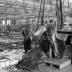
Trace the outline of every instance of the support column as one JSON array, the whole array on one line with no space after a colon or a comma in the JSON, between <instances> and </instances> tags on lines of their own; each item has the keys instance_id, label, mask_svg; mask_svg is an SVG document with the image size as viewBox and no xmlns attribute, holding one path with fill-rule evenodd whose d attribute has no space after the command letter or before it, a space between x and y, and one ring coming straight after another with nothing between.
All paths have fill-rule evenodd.
<instances>
[{"instance_id":1,"label":"support column","mask_svg":"<svg viewBox=\"0 0 72 72\"><path fill-rule=\"evenodd\" d=\"M57 21L57 25L58 29L57 27L58 30L61 29L62 25L63 27L63 20L62 7L62 1L60 0L56 0L56 7L57 11L56 9Z\"/></svg>"}]
</instances>

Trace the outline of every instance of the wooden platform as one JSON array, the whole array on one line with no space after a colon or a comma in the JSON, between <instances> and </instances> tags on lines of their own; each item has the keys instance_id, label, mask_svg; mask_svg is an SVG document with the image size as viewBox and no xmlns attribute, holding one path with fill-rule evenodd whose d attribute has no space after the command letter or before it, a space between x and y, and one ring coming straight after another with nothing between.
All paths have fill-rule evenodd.
<instances>
[{"instance_id":1,"label":"wooden platform","mask_svg":"<svg viewBox=\"0 0 72 72\"><path fill-rule=\"evenodd\" d=\"M47 59L44 60L44 61L46 64L54 66L60 69L61 69L71 64L71 60L66 58L59 59L49 58Z\"/></svg>"}]
</instances>

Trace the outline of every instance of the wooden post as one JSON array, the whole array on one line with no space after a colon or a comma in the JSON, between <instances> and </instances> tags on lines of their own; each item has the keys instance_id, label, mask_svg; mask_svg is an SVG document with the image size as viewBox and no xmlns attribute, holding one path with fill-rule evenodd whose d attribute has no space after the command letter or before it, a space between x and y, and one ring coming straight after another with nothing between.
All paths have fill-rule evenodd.
<instances>
[{"instance_id":1,"label":"wooden post","mask_svg":"<svg viewBox=\"0 0 72 72\"><path fill-rule=\"evenodd\" d=\"M61 18L61 25L63 25L63 19L62 8L62 1L60 0L60 6Z\"/></svg>"},{"instance_id":2,"label":"wooden post","mask_svg":"<svg viewBox=\"0 0 72 72\"><path fill-rule=\"evenodd\" d=\"M36 29L37 31L38 27L39 22L41 26L42 25L44 24L44 17L45 5L45 0L41 0L40 8L38 18L37 25L37 29Z\"/></svg>"},{"instance_id":3,"label":"wooden post","mask_svg":"<svg viewBox=\"0 0 72 72\"><path fill-rule=\"evenodd\" d=\"M62 4L61 0L56 0L56 7L57 11L56 9L57 21L57 26L58 28L57 29L59 30L63 24L63 20L62 9Z\"/></svg>"}]
</instances>

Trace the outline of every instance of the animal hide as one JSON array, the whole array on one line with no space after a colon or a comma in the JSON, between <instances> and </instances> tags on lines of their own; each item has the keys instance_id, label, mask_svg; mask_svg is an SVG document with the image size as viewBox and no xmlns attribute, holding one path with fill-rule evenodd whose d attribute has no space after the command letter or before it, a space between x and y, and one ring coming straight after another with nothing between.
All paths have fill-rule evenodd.
<instances>
[{"instance_id":1,"label":"animal hide","mask_svg":"<svg viewBox=\"0 0 72 72\"><path fill-rule=\"evenodd\" d=\"M37 67L39 64L41 60L42 54L42 50L41 52L40 48L36 48L38 47L34 48L29 52L23 56L22 61L21 59L15 67L19 69L27 70L31 70Z\"/></svg>"}]
</instances>

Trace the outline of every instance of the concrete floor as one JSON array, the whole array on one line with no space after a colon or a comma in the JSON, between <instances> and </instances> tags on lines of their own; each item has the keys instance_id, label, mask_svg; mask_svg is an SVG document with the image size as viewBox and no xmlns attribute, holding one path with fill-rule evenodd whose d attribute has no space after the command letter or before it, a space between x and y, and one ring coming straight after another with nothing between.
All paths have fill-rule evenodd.
<instances>
[{"instance_id":1,"label":"concrete floor","mask_svg":"<svg viewBox=\"0 0 72 72\"><path fill-rule=\"evenodd\" d=\"M4 52L0 53L0 56L4 56L5 55L7 58L10 58L5 60L5 59L4 60L3 59L2 60L0 60L0 72L10 72L9 70L6 69L8 66L16 64L20 58L23 52L24 52L21 48L20 50L15 49L11 51L5 50ZM39 65L39 70L36 69L36 70L33 70L32 72L72 72L72 65L70 65L60 70L52 66L48 66L44 63ZM11 59L9 60L9 59ZM17 71L17 72L19 72Z\"/></svg>"},{"instance_id":2,"label":"concrete floor","mask_svg":"<svg viewBox=\"0 0 72 72\"><path fill-rule=\"evenodd\" d=\"M39 68L39 70L35 69L37 70L33 70L30 72L72 72L72 65L67 66L69 67L65 67L65 68L60 70L53 67L49 67L44 64L42 64ZM0 69L0 72L9 72L9 70L2 68L4 69ZM26 72L28 71L23 71ZM17 70L16 72L18 72ZM13 70L13 72L14 72L14 71Z\"/></svg>"},{"instance_id":3,"label":"concrete floor","mask_svg":"<svg viewBox=\"0 0 72 72\"><path fill-rule=\"evenodd\" d=\"M14 50L10 49L12 50L5 50L2 52L0 52L0 72L10 72L7 68L8 66L16 64L22 57L24 50L22 49L12 49ZM72 65L70 65L60 70L52 66L48 66L44 63L45 64L40 64L39 66L39 70L36 70L38 69L31 71L34 72L72 72ZM7 42L7 39L5 40L4 38L3 41L0 37L0 41L3 42L5 42L6 40L6 44L8 42L10 41L11 42L9 39ZM2 57L6 57L6 59L1 59ZM19 72L17 71L15 71L15 72ZM25 72L25 71L24 70L24 72ZM27 71L26 70L26 72L27 72ZM13 71L13 72L14 72L14 71Z\"/></svg>"}]
</instances>

